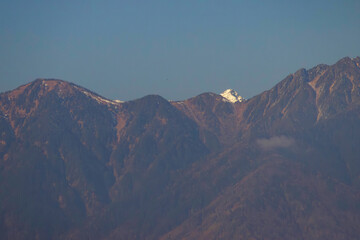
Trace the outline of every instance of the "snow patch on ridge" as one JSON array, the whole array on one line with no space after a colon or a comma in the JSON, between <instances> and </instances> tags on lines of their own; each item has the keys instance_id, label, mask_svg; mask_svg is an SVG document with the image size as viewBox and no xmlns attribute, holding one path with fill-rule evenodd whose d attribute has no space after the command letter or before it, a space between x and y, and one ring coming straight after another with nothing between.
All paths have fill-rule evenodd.
<instances>
[{"instance_id":1,"label":"snow patch on ridge","mask_svg":"<svg viewBox=\"0 0 360 240\"><path fill-rule=\"evenodd\" d=\"M238 94L235 90L231 89L228 89L226 90L220 94L224 99L226 101L233 103L239 102L243 102L245 99Z\"/></svg>"},{"instance_id":2,"label":"snow patch on ridge","mask_svg":"<svg viewBox=\"0 0 360 240\"><path fill-rule=\"evenodd\" d=\"M108 104L117 105L124 102L125 101L117 100L109 100L101 97L97 95L84 90L85 89L78 88L80 87L75 86L75 88L76 88L84 94L89 97L95 100L100 104Z\"/></svg>"}]
</instances>

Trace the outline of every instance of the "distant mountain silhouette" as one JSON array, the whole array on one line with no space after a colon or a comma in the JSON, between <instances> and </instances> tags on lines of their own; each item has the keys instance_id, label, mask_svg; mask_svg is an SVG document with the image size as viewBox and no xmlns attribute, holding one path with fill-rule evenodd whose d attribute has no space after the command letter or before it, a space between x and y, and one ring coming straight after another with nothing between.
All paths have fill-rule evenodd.
<instances>
[{"instance_id":1,"label":"distant mountain silhouette","mask_svg":"<svg viewBox=\"0 0 360 240\"><path fill-rule=\"evenodd\" d=\"M352 59L345 57L332 66L319 65L309 70L302 69L288 76L271 89L247 100L231 101L218 94L205 93L187 100L170 102L159 96L151 95L129 102L112 101L75 84L53 79L38 79L17 89L0 94L0 239L275 239L358 239L360 230L360 57Z\"/></svg>"}]
</instances>

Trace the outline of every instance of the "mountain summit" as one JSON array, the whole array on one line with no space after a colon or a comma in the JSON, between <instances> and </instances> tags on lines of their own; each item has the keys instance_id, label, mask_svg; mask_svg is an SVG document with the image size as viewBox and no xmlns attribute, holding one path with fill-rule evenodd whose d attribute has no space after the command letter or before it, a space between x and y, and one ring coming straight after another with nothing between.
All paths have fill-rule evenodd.
<instances>
[{"instance_id":1,"label":"mountain summit","mask_svg":"<svg viewBox=\"0 0 360 240\"><path fill-rule=\"evenodd\" d=\"M239 95L235 90L231 89L228 89L226 90L220 94L223 97L228 101L232 103L239 102L245 101L244 100L244 98Z\"/></svg>"}]
</instances>

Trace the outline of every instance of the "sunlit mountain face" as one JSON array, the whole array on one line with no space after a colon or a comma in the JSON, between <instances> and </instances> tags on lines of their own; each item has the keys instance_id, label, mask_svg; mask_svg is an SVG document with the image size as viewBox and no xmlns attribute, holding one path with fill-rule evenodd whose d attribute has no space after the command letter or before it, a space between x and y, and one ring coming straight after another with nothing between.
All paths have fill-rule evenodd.
<instances>
[{"instance_id":1,"label":"sunlit mountain face","mask_svg":"<svg viewBox=\"0 0 360 240\"><path fill-rule=\"evenodd\" d=\"M360 58L343 58L334 65L319 65L309 70L301 69L287 77L271 89L249 99L244 99L236 91L229 89L221 94L205 93L183 101L169 101L157 95L151 95L132 101L124 102L107 99L87 89L65 81L50 79L38 79L11 91L0 94L0 239L207 239L359 239L360 230Z\"/></svg>"}]
</instances>

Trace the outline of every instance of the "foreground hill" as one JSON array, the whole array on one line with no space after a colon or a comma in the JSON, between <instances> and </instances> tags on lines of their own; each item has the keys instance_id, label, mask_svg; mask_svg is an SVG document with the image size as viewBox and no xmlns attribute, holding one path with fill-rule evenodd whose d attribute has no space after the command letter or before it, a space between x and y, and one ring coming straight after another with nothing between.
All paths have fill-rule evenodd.
<instances>
[{"instance_id":1,"label":"foreground hill","mask_svg":"<svg viewBox=\"0 0 360 240\"><path fill-rule=\"evenodd\" d=\"M284 79L273 88L245 101L232 102L217 94L205 93L182 102L171 102L153 94L134 101L125 102L111 101L77 85L60 80L40 79L0 95L0 239L299 239L357 239L360 234L360 142L360 57L354 59L344 58L332 66L319 65L309 70L302 69Z\"/></svg>"}]
</instances>

